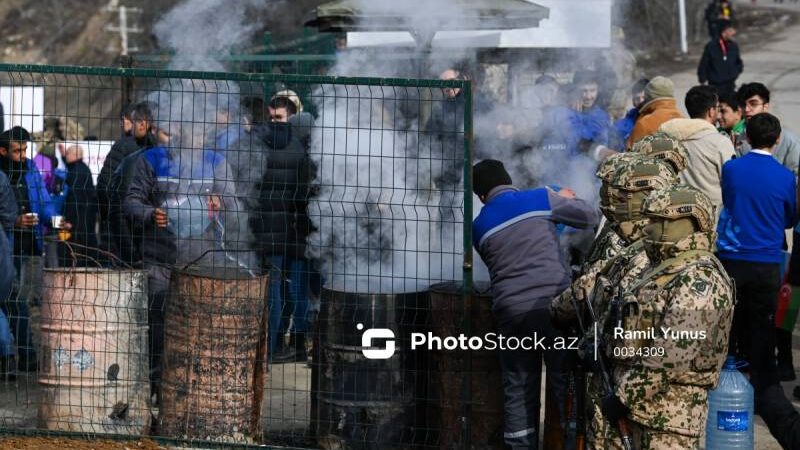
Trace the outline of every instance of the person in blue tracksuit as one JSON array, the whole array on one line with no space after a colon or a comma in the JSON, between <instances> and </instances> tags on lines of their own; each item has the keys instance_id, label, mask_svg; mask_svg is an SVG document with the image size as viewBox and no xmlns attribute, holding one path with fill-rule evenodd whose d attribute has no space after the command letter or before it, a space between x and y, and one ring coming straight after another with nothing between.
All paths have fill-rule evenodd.
<instances>
[{"instance_id":1,"label":"person in blue tracksuit","mask_svg":"<svg viewBox=\"0 0 800 450\"><path fill-rule=\"evenodd\" d=\"M520 191L513 186L511 178L500 161L484 160L473 167L473 191L485 205L473 223L473 244L488 268L491 280L492 308L500 334L505 338L513 337L521 339L535 335L547 339L546 345L550 345L556 333L550 322L549 306L553 298L569 286L572 277L561 259L556 231L557 223L583 229L595 226L599 219L598 210L584 201L576 198L570 189L561 189L558 193L549 188ZM503 373L505 421L504 426L504 442L512 449L534 449L538 446L542 357L548 367L548 371L561 372L563 352L544 351L540 348L500 350L500 357ZM566 395L566 385L555 387L557 397Z\"/></svg>"}]
</instances>

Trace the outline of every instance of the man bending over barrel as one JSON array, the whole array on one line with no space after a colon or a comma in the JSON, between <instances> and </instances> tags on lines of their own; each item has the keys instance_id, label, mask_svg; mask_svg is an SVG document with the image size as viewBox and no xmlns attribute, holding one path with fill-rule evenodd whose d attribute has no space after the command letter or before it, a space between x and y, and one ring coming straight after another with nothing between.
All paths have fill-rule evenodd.
<instances>
[{"instance_id":1,"label":"man bending over barrel","mask_svg":"<svg viewBox=\"0 0 800 450\"><path fill-rule=\"evenodd\" d=\"M519 339L536 336L545 338L544 345L550 346L555 335L550 320L549 307L552 299L568 287L571 281L569 272L561 260L555 226L559 223L582 229L594 226L599 221L598 212L586 202L576 198L574 192L566 188L557 193L549 188L520 191L513 186L511 178L500 161L484 160L473 167L473 190L485 205L473 224L473 244L488 267L491 278L491 292L494 299L492 309L500 333L506 339L513 336ZM503 372L505 421L504 440L513 449L537 449L538 435L542 357L550 370L560 371L561 367L560 353L535 349L501 350L500 358ZM566 392L566 386L556 386L557 394L562 400Z\"/></svg>"}]
</instances>

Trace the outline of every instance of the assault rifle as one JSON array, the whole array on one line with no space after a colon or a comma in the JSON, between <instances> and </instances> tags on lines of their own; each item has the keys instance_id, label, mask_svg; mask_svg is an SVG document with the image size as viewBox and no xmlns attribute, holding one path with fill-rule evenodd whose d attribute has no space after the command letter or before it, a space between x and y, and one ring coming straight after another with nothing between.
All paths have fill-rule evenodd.
<instances>
[{"instance_id":1,"label":"assault rifle","mask_svg":"<svg viewBox=\"0 0 800 450\"><path fill-rule=\"evenodd\" d=\"M594 358L602 380L604 390L606 395L614 395L614 388L611 380L611 376L605 361L604 353L601 349L601 345L596 335L594 338L595 345ZM633 442L627 418L623 417L617 421L616 425L621 439L622 446L624 450L634 450ZM593 287L592 294L586 301L586 310L589 314L591 322L590 327L596 327L598 323L598 319L593 308L593 303L597 295L598 287L597 281ZM570 297L578 317L578 323L584 336L588 335L589 329L583 322L581 311L573 295ZM608 290L604 288L603 292L607 294Z\"/></svg>"}]
</instances>

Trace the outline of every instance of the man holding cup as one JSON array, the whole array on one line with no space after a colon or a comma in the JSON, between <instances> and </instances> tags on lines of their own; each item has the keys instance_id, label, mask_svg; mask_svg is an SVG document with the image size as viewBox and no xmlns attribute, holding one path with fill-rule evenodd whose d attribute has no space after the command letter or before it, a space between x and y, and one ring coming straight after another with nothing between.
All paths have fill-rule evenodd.
<instances>
[{"instance_id":1,"label":"man holding cup","mask_svg":"<svg viewBox=\"0 0 800 450\"><path fill-rule=\"evenodd\" d=\"M0 134L0 168L8 177L17 202L18 212L13 235L13 249L14 263L18 275L12 295L7 299L0 299L0 304L8 315L17 345L18 369L22 371L35 371L37 367L36 353L31 338L29 318L29 302L36 302L40 295L43 246L43 224L50 223L52 217L57 215L42 178L34 163L27 156L28 143L31 138L29 132L23 127L16 126Z\"/></svg>"}]
</instances>

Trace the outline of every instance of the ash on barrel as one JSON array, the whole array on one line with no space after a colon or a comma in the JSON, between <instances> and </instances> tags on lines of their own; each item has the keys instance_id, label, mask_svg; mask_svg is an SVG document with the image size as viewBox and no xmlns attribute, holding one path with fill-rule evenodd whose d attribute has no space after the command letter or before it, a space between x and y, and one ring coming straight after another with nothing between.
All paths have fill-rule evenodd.
<instances>
[{"instance_id":1,"label":"ash on barrel","mask_svg":"<svg viewBox=\"0 0 800 450\"><path fill-rule=\"evenodd\" d=\"M150 424L147 335L147 279L145 271L87 268L45 269L44 274L44 286L41 320L42 347L39 383L43 388L39 414L40 427L53 430L139 435L147 434Z\"/></svg>"},{"instance_id":2,"label":"ash on barrel","mask_svg":"<svg viewBox=\"0 0 800 450\"><path fill-rule=\"evenodd\" d=\"M312 370L312 396L311 427L319 445L325 449L408 449L420 440L419 430L426 427L418 415L421 384L418 378L420 365L417 352L410 352L410 333L419 331L427 316L428 300L427 293L384 294L368 294L352 293L323 289L318 333L315 340ZM387 338L394 342L394 354L381 355L381 359L368 359L362 351L389 348ZM391 330L391 334L383 332L365 348L363 339L365 331L373 329Z\"/></svg>"},{"instance_id":3,"label":"ash on barrel","mask_svg":"<svg viewBox=\"0 0 800 450\"><path fill-rule=\"evenodd\" d=\"M161 435L231 442L255 442L261 439L260 413L266 373L266 304L268 275L252 277L249 271L227 268L223 269L215 268L212 276L189 270L175 270L172 275L170 297L167 303L165 318L165 342L158 431Z\"/></svg>"}]
</instances>

